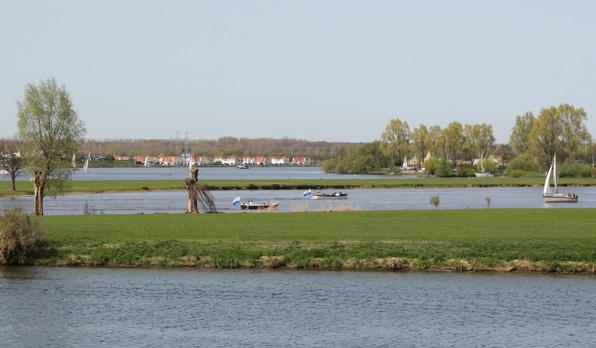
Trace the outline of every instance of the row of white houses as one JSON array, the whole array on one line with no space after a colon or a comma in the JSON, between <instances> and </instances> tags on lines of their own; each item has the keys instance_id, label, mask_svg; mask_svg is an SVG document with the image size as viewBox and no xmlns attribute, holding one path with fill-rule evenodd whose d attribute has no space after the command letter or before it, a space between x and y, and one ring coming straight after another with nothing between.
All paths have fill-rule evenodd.
<instances>
[{"instance_id":1,"label":"row of white houses","mask_svg":"<svg viewBox=\"0 0 596 348\"><path fill-rule=\"evenodd\" d=\"M213 157L193 155L191 156L163 156L159 157L147 156L138 156L134 157L135 162L140 163L146 163L150 165L175 166L188 165L189 161L194 165L200 166L211 165L224 165L233 166L243 164L254 166L285 165L307 166L312 164L312 160L304 156L297 156L292 158L285 156L245 156L241 157L231 156L217 156ZM116 160L124 160L125 156L115 156Z\"/></svg>"}]
</instances>

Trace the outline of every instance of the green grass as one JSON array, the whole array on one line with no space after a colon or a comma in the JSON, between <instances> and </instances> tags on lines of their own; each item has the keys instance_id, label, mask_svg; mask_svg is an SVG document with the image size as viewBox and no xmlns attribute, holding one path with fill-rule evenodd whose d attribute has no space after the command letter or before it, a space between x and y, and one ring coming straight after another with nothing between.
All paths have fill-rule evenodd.
<instances>
[{"instance_id":1,"label":"green grass","mask_svg":"<svg viewBox=\"0 0 596 348\"><path fill-rule=\"evenodd\" d=\"M518 178L496 177L494 178L419 178L415 179L401 178L367 179L295 179L273 180L203 180L202 183L207 184L211 190L241 189L298 189L321 188L394 188L433 187L455 187L526 186L541 185L545 182L543 177L530 177ZM79 193L124 192L151 190L184 190L183 178L176 180L118 180L84 181L69 181L66 192ZM596 178L560 178L559 185L576 185L587 186L596 185ZM31 181L17 182L17 194L32 194L33 189ZM13 194L10 190L10 183L3 180L0 184L0 196Z\"/></svg>"},{"instance_id":2,"label":"green grass","mask_svg":"<svg viewBox=\"0 0 596 348\"><path fill-rule=\"evenodd\" d=\"M269 267L347 269L511 270L540 271L594 272L596 254L596 209L483 209L478 210L393 211L314 213L214 214L194 215L107 215L85 216L48 216L43 218L52 250L38 260L40 264L77 265L191 266L228 268L241 267Z\"/></svg>"}]
</instances>

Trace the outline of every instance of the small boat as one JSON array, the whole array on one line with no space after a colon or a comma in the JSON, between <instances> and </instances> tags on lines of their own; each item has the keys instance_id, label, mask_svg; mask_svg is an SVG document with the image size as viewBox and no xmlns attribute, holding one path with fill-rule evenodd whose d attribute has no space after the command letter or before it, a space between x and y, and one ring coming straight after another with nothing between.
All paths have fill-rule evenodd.
<instances>
[{"instance_id":1,"label":"small boat","mask_svg":"<svg viewBox=\"0 0 596 348\"><path fill-rule=\"evenodd\" d=\"M89 165L90 157L90 153L89 156L85 161L83 168L83 173L86 175L90 174L89 173L88 169Z\"/></svg>"},{"instance_id":2,"label":"small boat","mask_svg":"<svg viewBox=\"0 0 596 348\"><path fill-rule=\"evenodd\" d=\"M243 163L239 164L237 166L238 169L249 169L249 166L247 164Z\"/></svg>"},{"instance_id":3,"label":"small boat","mask_svg":"<svg viewBox=\"0 0 596 348\"><path fill-rule=\"evenodd\" d=\"M9 175L9 172L7 170L1 169L0 170L0 175Z\"/></svg>"},{"instance_id":4,"label":"small boat","mask_svg":"<svg viewBox=\"0 0 596 348\"><path fill-rule=\"evenodd\" d=\"M252 201L248 201L250 202L243 202L238 205L244 210L249 210L268 209L276 209L280 206L278 202L267 202L259 203Z\"/></svg>"},{"instance_id":5,"label":"small boat","mask_svg":"<svg viewBox=\"0 0 596 348\"><path fill-rule=\"evenodd\" d=\"M578 195L571 193L564 194L558 192L557 177L556 158L556 154L555 154L551 165L547 174L544 186L543 194L543 198L545 203L574 203L578 201ZM550 178L551 174L553 175L554 185L554 194L550 190Z\"/></svg>"},{"instance_id":6,"label":"small boat","mask_svg":"<svg viewBox=\"0 0 596 348\"><path fill-rule=\"evenodd\" d=\"M329 193L325 193L317 192L313 194L312 195L311 199L315 200L326 199L347 199L349 194L340 192Z\"/></svg>"},{"instance_id":7,"label":"small boat","mask_svg":"<svg viewBox=\"0 0 596 348\"><path fill-rule=\"evenodd\" d=\"M493 174L485 171L483 164L483 156L481 155L480 161L481 169L481 173L475 173L475 176L479 178L484 178L493 177Z\"/></svg>"}]
</instances>

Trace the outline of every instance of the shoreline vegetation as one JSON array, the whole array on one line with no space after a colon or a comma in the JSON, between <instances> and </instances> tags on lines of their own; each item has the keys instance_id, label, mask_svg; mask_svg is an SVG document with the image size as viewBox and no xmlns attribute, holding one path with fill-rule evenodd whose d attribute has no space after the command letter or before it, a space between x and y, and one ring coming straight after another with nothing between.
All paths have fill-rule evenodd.
<instances>
[{"instance_id":1,"label":"shoreline vegetation","mask_svg":"<svg viewBox=\"0 0 596 348\"><path fill-rule=\"evenodd\" d=\"M364 188L369 189L384 188L415 188L452 187L456 188L473 187L525 187L542 186L544 182L544 177L530 177L514 178L504 177L482 178L392 178L370 179L294 179L272 180L200 180L201 184L207 185L209 190L283 190L324 189L353 189ZM67 182L63 192L69 194L84 193L132 192L153 191L169 191L184 190L184 183L182 179L175 180L75 180ZM33 194L33 184L28 181L16 181L16 187L17 191L12 193L10 181L0 181L0 197ZM596 178L562 178L558 182L559 186L596 186Z\"/></svg>"},{"instance_id":2,"label":"shoreline vegetation","mask_svg":"<svg viewBox=\"0 0 596 348\"><path fill-rule=\"evenodd\" d=\"M400 271L505 272L549 272L583 274L596 274L596 209L561 209L495 209L432 211L378 211L257 214L143 215L46 216L41 218L47 232L48 248L37 257L33 264L48 266L133 267L185 267L225 269L303 269L373 271L377 270Z\"/></svg>"}]
</instances>

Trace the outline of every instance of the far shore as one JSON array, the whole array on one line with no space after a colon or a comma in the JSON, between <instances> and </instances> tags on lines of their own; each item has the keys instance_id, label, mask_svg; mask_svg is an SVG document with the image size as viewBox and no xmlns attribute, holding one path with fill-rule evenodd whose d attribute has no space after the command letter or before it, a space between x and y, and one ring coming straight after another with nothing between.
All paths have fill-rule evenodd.
<instances>
[{"instance_id":1,"label":"far shore","mask_svg":"<svg viewBox=\"0 0 596 348\"><path fill-rule=\"evenodd\" d=\"M350 189L365 188L369 189L384 188L417 188L450 187L458 188L473 187L531 187L542 186L544 182L544 177L530 177L514 178L504 177L482 178L436 178L432 177L416 178L410 178L388 177L389 178L363 179L295 179L249 180L201 180L202 184L207 185L210 190L265 190ZM77 194L120 192L165 191L180 191L184 190L183 178L175 180L77 180L68 181L64 193ZM34 194L32 184L28 181L17 181L17 191L12 193L10 181L0 181L0 197ZM596 186L596 178L559 178L559 186Z\"/></svg>"}]
</instances>

